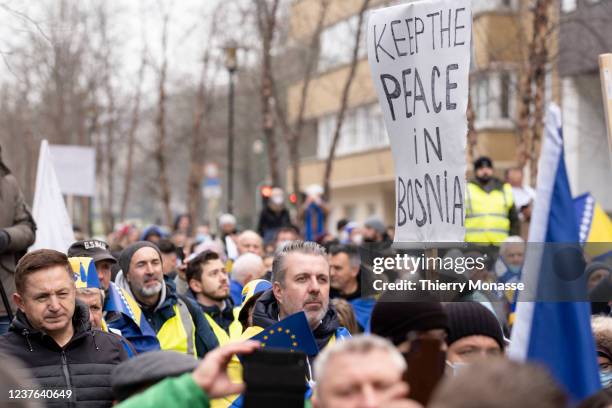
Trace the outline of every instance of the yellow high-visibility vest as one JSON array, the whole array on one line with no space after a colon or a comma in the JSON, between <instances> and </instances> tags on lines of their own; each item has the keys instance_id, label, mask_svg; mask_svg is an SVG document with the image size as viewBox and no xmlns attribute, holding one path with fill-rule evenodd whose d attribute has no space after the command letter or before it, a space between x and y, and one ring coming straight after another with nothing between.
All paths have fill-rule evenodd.
<instances>
[{"instance_id":1,"label":"yellow high-visibility vest","mask_svg":"<svg viewBox=\"0 0 612 408\"><path fill-rule=\"evenodd\" d=\"M513 204L512 189L510 185L506 183L503 186L503 190L495 189L488 193L475 183L468 182L466 192L466 217L465 224L466 230L465 241L468 242L499 245L508 237L510 229L509 211Z\"/></svg>"},{"instance_id":2,"label":"yellow high-visibility vest","mask_svg":"<svg viewBox=\"0 0 612 408\"><path fill-rule=\"evenodd\" d=\"M197 354L195 346L195 325L192 319L188 308L180 298L173 307L175 315L165 322L157 334L158 339L162 350L171 350L191 355L197 358Z\"/></svg>"},{"instance_id":3,"label":"yellow high-visibility vest","mask_svg":"<svg viewBox=\"0 0 612 408\"><path fill-rule=\"evenodd\" d=\"M220 346L223 346L231 341L240 340L242 332L242 326L238 319L240 308L238 307L233 309L233 315L234 319L229 327L229 332L224 330L209 314L205 313L204 315L211 327L217 339Z\"/></svg>"}]
</instances>

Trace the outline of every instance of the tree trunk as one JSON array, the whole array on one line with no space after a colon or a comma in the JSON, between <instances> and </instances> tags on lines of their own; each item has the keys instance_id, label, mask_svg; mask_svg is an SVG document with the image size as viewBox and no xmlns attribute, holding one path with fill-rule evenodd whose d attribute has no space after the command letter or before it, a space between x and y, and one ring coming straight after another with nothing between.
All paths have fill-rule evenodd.
<instances>
[{"instance_id":1,"label":"tree trunk","mask_svg":"<svg viewBox=\"0 0 612 408\"><path fill-rule=\"evenodd\" d=\"M540 148L544 126L545 104L545 84L548 54L547 34L549 23L549 16L552 0L537 0L534 19L535 44L534 51L534 76L535 89L533 134L529 151L530 159L530 169L531 185L536 185L538 159L540 152Z\"/></svg>"},{"instance_id":2,"label":"tree trunk","mask_svg":"<svg viewBox=\"0 0 612 408\"><path fill-rule=\"evenodd\" d=\"M111 97L111 102L109 108L109 113L111 116L107 124L105 151L105 156L107 173L105 178L106 190L106 198L103 213L103 223L105 236L109 234L113 231L114 223L113 203L114 195L114 173L115 161L113 145L114 147L114 131L116 119L114 109L114 98Z\"/></svg>"},{"instance_id":3,"label":"tree trunk","mask_svg":"<svg viewBox=\"0 0 612 408\"><path fill-rule=\"evenodd\" d=\"M359 58L359 49L361 41L363 20L365 12L369 6L370 0L364 0L361 7L359 14L357 32L352 57L349 74L342 93L340 109L337 114L336 119L336 124L330 149L325 165L323 185L324 191L324 197L327 202L330 202L331 196L330 181L336 149L340 135L348 103L349 92L354 79Z\"/></svg>"},{"instance_id":4,"label":"tree trunk","mask_svg":"<svg viewBox=\"0 0 612 408\"><path fill-rule=\"evenodd\" d=\"M262 42L262 61L261 84L261 100L262 130L266 141L271 185L280 187L280 174L278 168L278 158L275 134L275 123L274 119L273 102L272 58L271 53L272 46L276 29L276 17L279 0L272 0L272 5L270 10L265 0L255 0L257 12L258 26Z\"/></svg>"},{"instance_id":5,"label":"tree trunk","mask_svg":"<svg viewBox=\"0 0 612 408\"><path fill-rule=\"evenodd\" d=\"M159 182L164 220L164 224L168 226L172 225L171 196L169 181L167 177L167 163L164 153L166 146L166 94L165 85L167 73L167 47L168 25L168 13L164 17L162 36L162 51L163 59L159 74L158 93L158 112L156 120L156 124L158 129L158 141L154 155L158 168Z\"/></svg>"},{"instance_id":6,"label":"tree trunk","mask_svg":"<svg viewBox=\"0 0 612 408\"><path fill-rule=\"evenodd\" d=\"M192 121L190 160L190 170L187 185L187 210L193 226L198 225L201 220L202 194L201 189L201 185L203 178L203 169L205 158L205 152L206 136L202 131L202 125L206 116L212 108L214 98L210 97L207 92L207 76L209 71L210 57L210 50L213 49L213 40L218 32L218 27L222 6L220 5L213 11L212 20L204 53L202 69L196 97L196 101Z\"/></svg>"},{"instance_id":7,"label":"tree trunk","mask_svg":"<svg viewBox=\"0 0 612 408\"><path fill-rule=\"evenodd\" d=\"M141 62L138 73L138 80L131 120L127 138L128 147L126 157L126 169L124 178L122 200L121 198L120 219L124 222L126 218L133 175L133 166L136 132L139 126L140 117L141 89L143 81L146 64L146 53L143 51Z\"/></svg>"},{"instance_id":8,"label":"tree trunk","mask_svg":"<svg viewBox=\"0 0 612 408\"><path fill-rule=\"evenodd\" d=\"M519 142L518 140L517 165L522 168L529 165L530 173L530 184L534 187L537 177L537 167L543 128L545 105L545 86L546 68L548 56L548 37L549 16L552 0L536 0L533 12L533 30L532 37L528 47L528 59L521 79L520 90L518 125Z\"/></svg>"},{"instance_id":9,"label":"tree trunk","mask_svg":"<svg viewBox=\"0 0 612 408\"><path fill-rule=\"evenodd\" d=\"M309 44L308 57L306 61L303 82L300 97L297 117L293 129L289 126L287 116L283 109L277 91L275 76L272 75L276 114L282 129L285 142L288 146L290 163L293 175L292 184L292 188L297 197L296 207L300 208L302 204L300 175L299 170L299 153L300 145L304 123L304 118L309 89L313 74L316 68L319 54L319 45L321 33L323 28L326 15L329 8L330 0L321 0L317 23Z\"/></svg>"},{"instance_id":10,"label":"tree trunk","mask_svg":"<svg viewBox=\"0 0 612 408\"><path fill-rule=\"evenodd\" d=\"M467 164L472 163L476 159L477 151L477 133L475 127L475 122L476 118L475 113L472 102L471 93L468 93L468 100L467 113L466 111L468 129L467 130Z\"/></svg>"},{"instance_id":11,"label":"tree trunk","mask_svg":"<svg viewBox=\"0 0 612 408\"><path fill-rule=\"evenodd\" d=\"M532 65L528 63L526 71L522 73L520 87L519 110L518 124L517 129L518 133L517 162L518 167L523 168L529 163L529 147L531 139L530 118L531 110L531 106L533 98L532 94L533 72L534 70ZM530 46L530 55L533 55L532 49L533 47L533 42Z\"/></svg>"},{"instance_id":12,"label":"tree trunk","mask_svg":"<svg viewBox=\"0 0 612 408\"><path fill-rule=\"evenodd\" d=\"M190 171L188 179L188 187L187 191L188 199L188 213L193 224L197 225L200 220L201 194L201 184L203 176L203 146L205 142L201 131L201 127L205 108L205 77L207 68L208 52L207 51L198 89L192 124L190 158Z\"/></svg>"}]
</instances>

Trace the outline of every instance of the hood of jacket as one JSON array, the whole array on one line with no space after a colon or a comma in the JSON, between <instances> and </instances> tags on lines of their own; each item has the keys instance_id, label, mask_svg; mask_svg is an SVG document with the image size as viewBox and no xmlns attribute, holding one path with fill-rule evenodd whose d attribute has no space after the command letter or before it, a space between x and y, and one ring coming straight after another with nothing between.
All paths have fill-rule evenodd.
<instances>
[{"instance_id":1,"label":"hood of jacket","mask_svg":"<svg viewBox=\"0 0 612 408\"><path fill-rule=\"evenodd\" d=\"M253 325L266 328L278 322L279 310L278 304L271 289L262 294L255 304L253 312ZM340 328L340 323L335 310L330 303L328 309L317 329L312 331L318 347L321 351L326 345L331 337L335 334L337 329Z\"/></svg>"}]
</instances>

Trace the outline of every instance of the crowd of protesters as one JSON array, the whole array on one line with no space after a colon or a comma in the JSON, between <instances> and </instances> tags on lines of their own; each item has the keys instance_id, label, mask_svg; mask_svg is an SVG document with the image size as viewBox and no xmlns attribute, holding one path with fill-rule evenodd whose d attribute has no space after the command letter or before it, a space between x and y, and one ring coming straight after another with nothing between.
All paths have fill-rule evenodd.
<instances>
[{"instance_id":1,"label":"crowd of protesters","mask_svg":"<svg viewBox=\"0 0 612 408\"><path fill-rule=\"evenodd\" d=\"M178 216L172 230L153 225L141 229L125 223L104 239L82 238L63 251L41 249L22 254L34 240L35 224L8 169L1 168L0 200L12 200L11 213L0 219L0 259L2 282L14 315L2 310L5 326L1 325L0 406L33 406L133 407L239 407L248 384L243 383L241 358L263 347L250 339L287 317L303 311L318 351L306 357L304 406L318 407L431 407L438 408L489 407L565 407L572 403L543 367L510 361L506 355L512 323L512 294L479 292L448 294L444 300L431 293L372 292L369 283L373 256L394 254L389 227L375 216L360 224L348 219L338 222L336 231L326 231L323 225L330 206L321 199L319 190L313 189L294 221L285 207L283 191L275 188L255 230L241 229L233 215L224 213L217 219L216 234L207 225L195 225L187 215ZM475 164L476 179L468 190L472 200L465 225L475 241L491 243L493 248L448 251L444 257L490 255L485 268L464 273L465 280L518 281L526 249L517 224L529 216L530 194L513 203L513 187L491 178L492 162L484 157ZM592 326L596 345L602 391L581 403L581 407L612 407L612 320L609 302L595 302ZM591 291L611 286L612 267L604 262L591 262L585 269ZM36 389L58 391L54 398L15 398L11 391ZM499 206L498 215L478 218L478 211ZM383 277L390 281L403 278L400 271L386 270Z\"/></svg>"}]
</instances>

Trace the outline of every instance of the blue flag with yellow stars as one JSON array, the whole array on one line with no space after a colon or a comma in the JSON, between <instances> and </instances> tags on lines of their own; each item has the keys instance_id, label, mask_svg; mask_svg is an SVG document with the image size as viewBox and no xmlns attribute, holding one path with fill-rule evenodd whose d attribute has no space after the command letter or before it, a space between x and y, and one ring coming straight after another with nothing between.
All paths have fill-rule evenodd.
<instances>
[{"instance_id":1,"label":"blue flag with yellow stars","mask_svg":"<svg viewBox=\"0 0 612 408\"><path fill-rule=\"evenodd\" d=\"M291 351L300 351L308 355L316 355L319 350L307 320L305 313L302 311L287 317L275 324L265 329L260 333L250 339L261 342L261 347L288 349Z\"/></svg>"}]
</instances>

